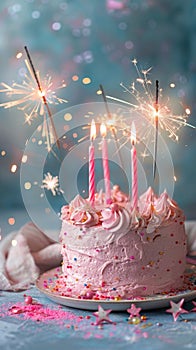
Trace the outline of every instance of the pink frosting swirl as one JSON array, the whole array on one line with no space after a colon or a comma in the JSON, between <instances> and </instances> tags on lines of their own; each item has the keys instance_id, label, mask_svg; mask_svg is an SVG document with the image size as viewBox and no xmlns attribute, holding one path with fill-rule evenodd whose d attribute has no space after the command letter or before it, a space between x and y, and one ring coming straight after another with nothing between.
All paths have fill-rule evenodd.
<instances>
[{"instance_id":1,"label":"pink frosting swirl","mask_svg":"<svg viewBox=\"0 0 196 350\"><path fill-rule=\"evenodd\" d=\"M109 230L114 233L121 233L125 232L129 229L130 223L130 215L128 211L124 208L114 203L109 207L108 207L101 211L101 215L102 227Z\"/></svg>"},{"instance_id":2,"label":"pink frosting swirl","mask_svg":"<svg viewBox=\"0 0 196 350\"><path fill-rule=\"evenodd\" d=\"M95 225L99 222L99 217L97 213L94 208L92 208L87 200L83 198L79 195L77 195L71 202L69 206L64 206L62 209L62 214L61 216L62 220L70 221L72 224L77 225L85 226L87 227Z\"/></svg>"},{"instance_id":3,"label":"pink frosting swirl","mask_svg":"<svg viewBox=\"0 0 196 350\"><path fill-rule=\"evenodd\" d=\"M164 219L166 220L170 218L171 214L171 207L169 202L168 199L169 198L167 193L165 192L163 192L157 199L155 203L155 209L156 213L160 215Z\"/></svg>"},{"instance_id":4,"label":"pink frosting swirl","mask_svg":"<svg viewBox=\"0 0 196 350\"><path fill-rule=\"evenodd\" d=\"M165 190L156 201L155 204L155 211L160 215L162 215L165 220L172 219L172 218L174 219L177 215L181 213L181 211L178 206L176 202L171 199L166 192Z\"/></svg>"},{"instance_id":5,"label":"pink frosting swirl","mask_svg":"<svg viewBox=\"0 0 196 350\"><path fill-rule=\"evenodd\" d=\"M167 224L167 223L169 219L173 219L178 215L182 213L181 211L175 202L170 198L166 192L165 190L159 197L154 195L154 193L150 186L147 191L142 195L140 196L139 201L139 212L141 216L145 219L147 226L147 232L150 233L152 232L163 223Z\"/></svg>"},{"instance_id":6,"label":"pink frosting swirl","mask_svg":"<svg viewBox=\"0 0 196 350\"><path fill-rule=\"evenodd\" d=\"M147 191L141 195L138 202L139 210L140 214L144 217L149 218L151 216L153 208L153 202L155 198L155 196L154 192L150 186Z\"/></svg>"},{"instance_id":7,"label":"pink frosting swirl","mask_svg":"<svg viewBox=\"0 0 196 350\"><path fill-rule=\"evenodd\" d=\"M129 195L128 195L120 190L120 187L118 185L114 185L112 191L112 197L113 201L121 204L126 203L129 201Z\"/></svg>"},{"instance_id":8,"label":"pink frosting swirl","mask_svg":"<svg viewBox=\"0 0 196 350\"><path fill-rule=\"evenodd\" d=\"M104 229L108 229L112 232L124 232L129 228L135 228L147 226L147 232L150 233L162 224L167 224L168 221L173 219L182 214L182 212L177 205L168 195L165 190L158 198L154 193L151 187L142 195L140 197L138 203L138 210L130 212L130 205L129 196L122 192L120 190L119 186L115 185L112 191L112 195L113 203L109 206L106 205L103 191L96 195L95 207L92 207L87 199L85 199L78 195L71 201L70 205L63 206L61 213L61 219L69 222L74 225L88 227L101 224Z\"/></svg>"},{"instance_id":9,"label":"pink frosting swirl","mask_svg":"<svg viewBox=\"0 0 196 350\"><path fill-rule=\"evenodd\" d=\"M157 215L154 213L152 213L152 215L147 225L146 232L149 233L155 232L154 231L155 229L161 225L163 219L162 216L158 215Z\"/></svg>"},{"instance_id":10,"label":"pink frosting swirl","mask_svg":"<svg viewBox=\"0 0 196 350\"><path fill-rule=\"evenodd\" d=\"M144 219L137 210L134 210L131 215L131 228L134 229L132 228L136 229L141 226L144 226L145 225L145 221Z\"/></svg>"}]
</instances>

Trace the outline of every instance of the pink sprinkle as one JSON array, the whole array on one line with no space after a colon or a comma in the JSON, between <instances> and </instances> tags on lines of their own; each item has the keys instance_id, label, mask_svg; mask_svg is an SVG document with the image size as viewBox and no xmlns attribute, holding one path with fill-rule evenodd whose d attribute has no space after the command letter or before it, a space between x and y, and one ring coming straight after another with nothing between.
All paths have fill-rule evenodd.
<instances>
[{"instance_id":1,"label":"pink sprinkle","mask_svg":"<svg viewBox=\"0 0 196 350\"><path fill-rule=\"evenodd\" d=\"M84 336L84 339L89 339L92 335L92 333L91 332L87 332Z\"/></svg>"},{"instance_id":2,"label":"pink sprinkle","mask_svg":"<svg viewBox=\"0 0 196 350\"><path fill-rule=\"evenodd\" d=\"M144 338L148 338L149 336L150 335L146 332L143 332L143 336Z\"/></svg>"},{"instance_id":3,"label":"pink sprinkle","mask_svg":"<svg viewBox=\"0 0 196 350\"><path fill-rule=\"evenodd\" d=\"M130 256L130 259L133 260L136 258L134 256Z\"/></svg>"},{"instance_id":4,"label":"pink sprinkle","mask_svg":"<svg viewBox=\"0 0 196 350\"><path fill-rule=\"evenodd\" d=\"M98 339L104 338L103 337L103 335L99 334L95 334L94 337Z\"/></svg>"},{"instance_id":5,"label":"pink sprinkle","mask_svg":"<svg viewBox=\"0 0 196 350\"><path fill-rule=\"evenodd\" d=\"M31 296L25 296L25 303L28 304L32 304L33 300Z\"/></svg>"},{"instance_id":6,"label":"pink sprinkle","mask_svg":"<svg viewBox=\"0 0 196 350\"><path fill-rule=\"evenodd\" d=\"M55 308L53 309L38 303L36 304L28 304L20 303L20 302L13 305L8 304L2 305L1 304L0 312L0 316L3 317L9 316L21 319L21 318L27 320L29 319L33 321L48 322L52 320L56 320L54 321L59 323L57 324L61 324L64 322L63 321L67 320L79 322L82 320L81 316L75 316L73 313L65 311L60 308L56 309Z\"/></svg>"}]
</instances>

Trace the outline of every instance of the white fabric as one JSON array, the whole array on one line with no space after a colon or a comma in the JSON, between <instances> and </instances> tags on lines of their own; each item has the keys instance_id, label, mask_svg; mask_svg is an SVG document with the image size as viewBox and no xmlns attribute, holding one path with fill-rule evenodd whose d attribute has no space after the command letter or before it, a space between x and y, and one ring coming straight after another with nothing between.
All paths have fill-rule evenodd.
<instances>
[{"instance_id":1,"label":"white fabric","mask_svg":"<svg viewBox=\"0 0 196 350\"><path fill-rule=\"evenodd\" d=\"M52 268L60 265L62 259L60 254L61 249L60 244L55 242L49 238L32 223L27 223L17 232L13 232L1 241L0 246L0 290L16 290L25 289L35 282L39 275L39 274ZM188 246L188 255L196 255L196 221L185 222Z\"/></svg>"},{"instance_id":2,"label":"white fabric","mask_svg":"<svg viewBox=\"0 0 196 350\"><path fill-rule=\"evenodd\" d=\"M17 232L10 233L6 238L4 238L0 244L0 290L14 290L25 289L29 287L31 283L34 283L40 273L54 267L59 266L61 262L60 245L59 243L55 243L41 232L33 223L27 223Z\"/></svg>"},{"instance_id":3,"label":"white fabric","mask_svg":"<svg viewBox=\"0 0 196 350\"><path fill-rule=\"evenodd\" d=\"M187 234L187 238L188 254L191 255L196 255L196 221L186 221L185 224L185 229Z\"/></svg>"}]
</instances>

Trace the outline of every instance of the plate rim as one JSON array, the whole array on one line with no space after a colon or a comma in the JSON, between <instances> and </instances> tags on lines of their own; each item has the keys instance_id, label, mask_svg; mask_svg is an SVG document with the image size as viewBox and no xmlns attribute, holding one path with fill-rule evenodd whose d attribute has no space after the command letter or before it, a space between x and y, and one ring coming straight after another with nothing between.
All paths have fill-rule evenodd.
<instances>
[{"instance_id":1,"label":"plate rim","mask_svg":"<svg viewBox=\"0 0 196 350\"><path fill-rule=\"evenodd\" d=\"M42 279L53 278L50 275L59 273L56 271L62 267L57 267L46 271L39 276L35 283L36 288L42 293L46 295L50 299L54 301L58 300L61 305L60 299L66 307L66 302L70 304L70 302L78 304L89 305L116 305L137 304L151 304L156 303L169 304L170 301L174 301L179 300L183 298L187 301L193 300L196 296L196 290L189 289L182 291L177 292L177 293L172 295L166 294L158 294L153 296L141 297L141 299L123 299L115 300L103 299L99 300L93 299L80 299L76 297L63 296L54 292L49 291L44 288L40 287L40 283ZM164 306L154 308L153 309L166 307ZM78 309L83 307L78 306ZM71 306L76 308L77 306ZM90 310L88 307L86 310ZM49 275L48 277L45 276Z\"/></svg>"}]
</instances>

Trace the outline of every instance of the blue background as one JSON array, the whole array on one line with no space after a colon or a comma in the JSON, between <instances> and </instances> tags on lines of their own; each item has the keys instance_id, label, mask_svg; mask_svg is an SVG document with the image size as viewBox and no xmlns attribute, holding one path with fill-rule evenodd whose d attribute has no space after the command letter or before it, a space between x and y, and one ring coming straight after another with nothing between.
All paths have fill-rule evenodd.
<instances>
[{"instance_id":1,"label":"blue background","mask_svg":"<svg viewBox=\"0 0 196 350\"><path fill-rule=\"evenodd\" d=\"M123 82L128 86L136 77L136 72L130 60L137 58L140 69L153 68L150 75L153 85L157 78L166 95L182 106L182 112L187 105L191 110L190 123L195 125L196 104L195 99L196 75L196 1L170 0L135 0L130 1L122 0L74 0L70 1L56 0L5 0L0 3L0 81L10 84L14 81L20 83L24 78L25 67L23 59L17 61L16 54L23 51L24 44L28 46L35 65L42 75L50 74L54 80L65 80L68 86L59 93L69 102L63 108L85 102L100 101L100 97L96 93L101 82L108 94L126 99L119 82ZM30 126L24 123L24 113L14 108L6 109L0 108L0 210L6 209L11 211L23 207L23 203L20 191L20 164L26 140L30 137L36 128L36 121ZM179 142L175 143L167 138L165 139L172 155L177 181L175 187L174 197L185 212L187 219L195 218L196 190L195 141L195 130L185 126L179 133ZM85 85L81 82L84 77L91 77L91 84ZM59 112L63 105L56 105L52 107L53 113ZM10 173L10 168L13 163L19 167L15 173ZM7 97L0 93L0 103L6 102ZM175 83L176 89L170 89L170 82ZM75 74L79 77L78 82L71 79ZM1 154L3 150L7 151L5 157Z\"/></svg>"}]
</instances>

